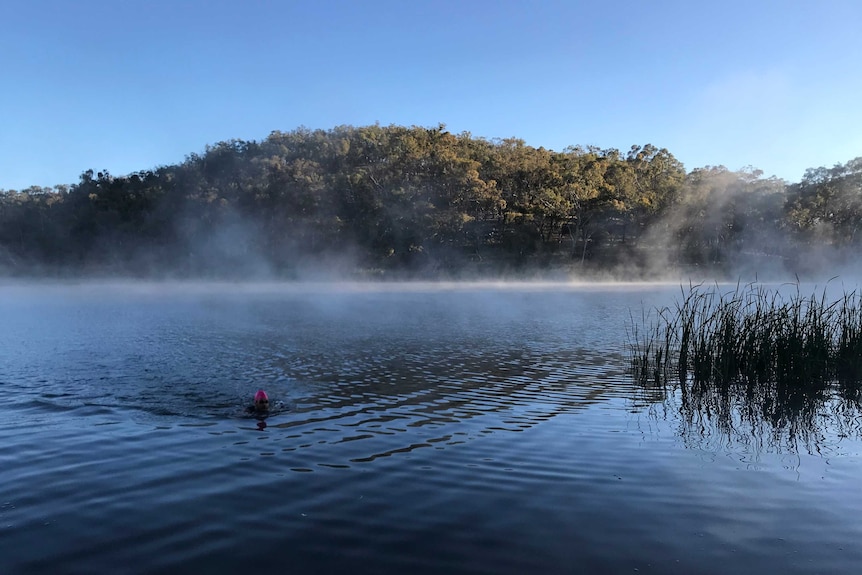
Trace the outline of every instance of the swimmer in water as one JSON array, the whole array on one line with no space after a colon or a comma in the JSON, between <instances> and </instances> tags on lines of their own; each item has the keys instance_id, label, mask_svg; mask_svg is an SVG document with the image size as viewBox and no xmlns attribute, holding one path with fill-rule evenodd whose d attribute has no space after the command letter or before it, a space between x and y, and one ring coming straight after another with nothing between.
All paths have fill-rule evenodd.
<instances>
[{"instance_id":1,"label":"swimmer in water","mask_svg":"<svg viewBox=\"0 0 862 575\"><path fill-rule=\"evenodd\" d=\"M269 412L269 399L265 391L261 389L256 392L253 401L253 405L247 408L248 413L264 414Z\"/></svg>"}]
</instances>

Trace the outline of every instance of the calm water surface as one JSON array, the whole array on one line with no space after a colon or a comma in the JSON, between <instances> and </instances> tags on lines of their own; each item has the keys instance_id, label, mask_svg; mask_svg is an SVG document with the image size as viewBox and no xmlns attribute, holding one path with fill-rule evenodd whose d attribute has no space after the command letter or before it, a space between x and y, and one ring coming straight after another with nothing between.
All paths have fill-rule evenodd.
<instances>
[{"instance_id":1,"label":"calm water surface","mask_svg":"<svg viewBox=\"0 0 862 575\"><path fill-rule=\"evenodd\" d=\"M262 569L310 573L856 573L862 561L862 495L859 488L862 466L858 417L824 412L816 425L794 435L764 428L717 429L708 419L682 418L674 398L636 388L627 372L627 324L645 307L670 303L679 293L678 286L429 285L116 285L0 286L0 573L226 573ZM263 421L242 413L257 388L266 388L278 408Z\"/></svg>"}]
</instances>

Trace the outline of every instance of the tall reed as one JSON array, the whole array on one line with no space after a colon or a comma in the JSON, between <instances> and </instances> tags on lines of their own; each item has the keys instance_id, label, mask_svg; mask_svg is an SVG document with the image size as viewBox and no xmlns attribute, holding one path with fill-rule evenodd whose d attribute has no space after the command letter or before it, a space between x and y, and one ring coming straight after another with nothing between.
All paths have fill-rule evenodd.
<instances>
[{"instance_id":1,"label":"tall reed","mask_svg":"<svg viewBox=\"0 0 862 575\"><path fill-rule=\"evenodd\" d=\"M756 284L737 285L733 290L722 292L718 286L707 288L698 283L682 289L682 297L673 309L663 308L644 313L639 326L632 320L630 340L634 373L641 383L665 385L677 380L685 392L698 390L707 386L722 390L734 389L752 396L758 387L769 387L770 393L766 401L792 401L796 389L823 392L835 382L847 393L859 394L862 381L862 298L855 290L834 301L828 300L825 287L820 295L802 296L798 283L790 295Z\"/></svg>"}]
</instances>

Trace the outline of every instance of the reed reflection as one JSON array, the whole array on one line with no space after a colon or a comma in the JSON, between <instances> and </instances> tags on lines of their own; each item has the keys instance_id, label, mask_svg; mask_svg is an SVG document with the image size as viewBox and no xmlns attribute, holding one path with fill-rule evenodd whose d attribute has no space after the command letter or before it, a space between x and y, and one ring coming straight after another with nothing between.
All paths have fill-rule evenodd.
<instances>
[{"instance_id":1,"label":"reed reflection","mask_svg":"<svg viewBox=\"0 0 862 575\"><path fill-rule=\"evenodd\" d=\"M748 452L772 451L779 453L821 453L824 447L835 444L845 438L862 439L862 406L858 394L853 396L842 395L840 387L836 385L825 390L791 388L781 384L753 388L740 384L721 386L689 380L681 384L649 385L639 388L638 403L649 406L647 411L653 418L678 424L676 432L686 447L715 451L720 448Z\"/></svg>"}]
</instances>

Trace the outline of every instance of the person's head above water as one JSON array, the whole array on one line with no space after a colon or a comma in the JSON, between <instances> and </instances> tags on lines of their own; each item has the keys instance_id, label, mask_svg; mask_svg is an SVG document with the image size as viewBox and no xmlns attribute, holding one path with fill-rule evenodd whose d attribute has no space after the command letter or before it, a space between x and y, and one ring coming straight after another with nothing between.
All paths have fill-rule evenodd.
<instances>
[{"instance_id":1,"label":"person's head above water","mask_svg":"<svg viewBox=\"0 0 862 575\"><path fill-rule=\"evenodd\" d=\"M269 399L265 391L261 389L257 391L254 397L254 408L258 411L265 411L269 409Z\"/></svg>"}]
</instances>

